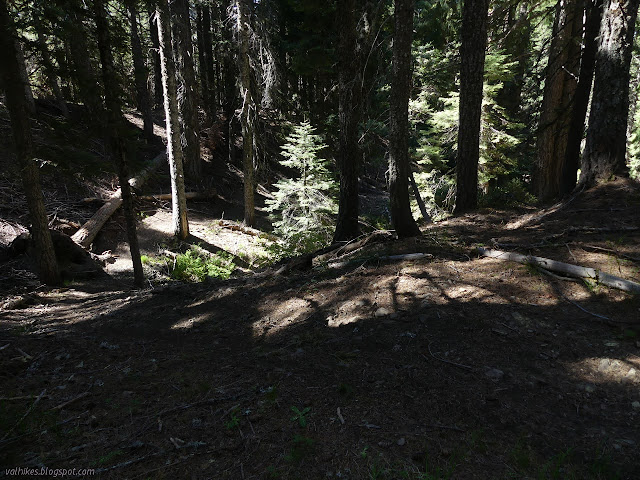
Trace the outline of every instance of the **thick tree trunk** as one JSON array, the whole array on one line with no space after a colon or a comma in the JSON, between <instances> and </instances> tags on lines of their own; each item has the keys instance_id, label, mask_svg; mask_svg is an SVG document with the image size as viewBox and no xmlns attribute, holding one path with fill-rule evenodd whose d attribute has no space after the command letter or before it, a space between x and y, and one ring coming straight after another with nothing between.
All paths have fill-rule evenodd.
<instances>
[{"instance_id":1,"label":"thick tree trunk","mask_svg":"<svg viewBox=\"0 0 640 480\"><path fill-rule=\"evenodd\" d=\"M359 202L358 181L359 165L358 142L359 103L360 73L357 63L357 35L356 0L341 0L337 6L337 15L340 32L338 54L339 107L339 123L340 129L337 161L340 179L339 210L334 238L334 242L351 240L359 236Z\"/></svg>"},{"instance_id":2,"label":"thick tree trunk","mask_svg":"<svg viewBox=\"0 0 640 480\"><path fill-rule=\"evenodd\" d=\"M546 201L557 198L560 193L568 140L569 129L571 121L574 96L577 86L580 58L580 38L582 34L584 8L583 1L575 1L559 0L556 7L556 13L547 66L542 110L539 123L537 143L537 160L535 184L539 199Z\"/></svg>"},{"instance_id":3,"label":"thick tree trunk","mask_svg":"<svg viewBox=\"0 0 640 480\"><path fill-rule=\"evenodd\" d=\"M246 225L253 226L255 221L255 207L254 152L254 133L255 103L251 87L251 71L249 55L249 11L245 0L238 0L236 5L238 9L237 16L238 25L237 26L239 46L239 56L242 106L241 115L243 146L244 201L244 220Z\"/></svg>"},{"instance_id":4,"label":"thick tree trunk","mask_svg":"<svg viewBox=\"0 0 640 480\"><path fill-rule=\"evenodd\" d=\"M171 34L169 22L169 9L167 0L157 0L156 20L158 29L159 47L161 63L162 81L166 121L167 143L167 153L170 169L172 196L172 215L174 234L179 238L185 240L189 234L185 193L183 165L183 156L181 146L178 112L177 90L175 76L175 66L173 60Z\"/></svg>"},{"instance_id":5,"label":"thick tree trunk","mask_svg":"<svg viewBox=\"0 0 640 480\"><path fill-rule=\"evenodd\" d=\"M216 81L213 62L213 52L211 30L211 18L209 5L205 5L202 9L202 55L201 76L206 82L205 110L209 119L213 120L215 118L216 104L215 94L216 88Z\"/></svg>"},{"instance_id":6,"label":"thick tree trunk","mask_svg":"<svg viewBox=\"0 0 640 480\"><path fill-rule=\"evenodd\" d=\"M54 285L61 283L54 248L48 226L48 222L42 193L40 185L39 169L33 158L33 147L29 114L29 110L24 81L20 74L21 68L16 55L17 43L14 38L14 29L7 9L6 0L0 0L0 63L4 66L0 70L0 74L5 91L5 101L10 117L13 134L16 146L17 159L21 175L32 224L32 234L36 248L36 261L41 281L47 284Z\"/></svg>"},{"instance_id":7,"label":"thick tree trunk","mask_svg":"<svg viewBox=\"0 0 640 480\"><path fill-rule=\"evenodd\" d=\"M189 0L172 0L171 5L173 41L174 58L176 63L176 71L178 82L178 100L180 127L182 134L182 140L183 160L189 174L194 181L200 179L202 172L202 164L200 154L198 104L193 56L193 49L191 37L191 29L189 15Z\"/></svg>"},{"instance_id":8,"label":"thick tree trunk","mask_svg":"<svg viewBox=\"0 0 640 480\"><path fill-rule=\"evenodd\" d=\"M225 139L225 146L229 163L233 163L235 157L233 117L236 109L236 99L237 95L236 88L236 80L238 76L238 70L230 47L233 43L232 29L235 27L227 16L225 2L222 2L219 10L222 21L222 34L224 41L227 46L223 52L223 62L224 66L223 71L223 83L224 87L223 106L225 120L224 131L226 132Z\"/></svg>"},{"instance_id":9,"label":"thick tree trunk","mask_svg":"<svg viewBox=\"0 0 640 480\"><path fill-rule=\"evenodd\" d=\"M204 38L203 9L199 4L196 8L197 13L196 20L197 50L198 48L198 72L200 83L200 95L201 103L205 112L207 119L211 119L209 108L210 97L206 67L206 56L204 48Z\"/></svg>"},{"instance_id":10,"label":"thick tree trunk","mask_svg":"<svg viewBox=\"0 0 640 480\"><path fill-rule=\"evenodd\" d=\"M629 172L626 163L626 138L629 104L630 67L636 18L640 4L640 0L606 0L599 35L592 100L587 133L586 145L582 160L582 169L580 183L587 186L606 181L616 176L627 177Z\"/></svg>"},{"instance_id":11,"label":"thick tree trunk","mask_svg":"<svg viewBox=\"0 0 640 480\"><path fill-rule=\"evenodd\" d=\"M153 131L153 120L150 95L147 87L148 71L145 64L142 47L138 30L138 26L136 6L135 0L127 0L127 6L129 14L130 26L130 36L134 69L134 74L136 93L137 106L143 118L143 126L144 136L147 142L151 143L155 138Z\"/></svg>"},{"instance_id":12,"label":"thick tree trunk","mask_svg":"<svg viewBox=\"0 0 640 480\"><path fill-rule=\"evenodd\" d=\"M105 9L104 0L94 0L94 7L98 45L102 67L102 74L105 96L105 107L108 121L106 130L109 137L112 155L117 168L122 198L128 241L133 264L135 286L143 286L144 278L136 229L136 218L129 181L128 162L122 138L123 120L119 97L120 87L113 60L107 13Z\"/></svg>"},{"instance_id":13,"label":"thick tree trunk","mask_svg":"<svg viewBox=\"0 0 640 480\"><path fill-rule=\"evenodd\" d=\"M455 212L459 213L477 208L479 150L482 106L485 54L487 39L488 8L489 0L464 0L463 9L461 55L460 94L458 138L456 199Z\"/></svg>"},{"instance_id":14,"label":"thick tree trunk","mask_svg":"<svg viewBox=\"0 0 640 480\"><path fill-rule=\"evenodd\" d=\"M574 94L564 163L560 181L560 196L569 195L575 188L577 181L577 174L580 164L580 156L586 118L593 81L597 49L597 42L602 16L603 0L587 0L586 19L583 37L583 44L580 62L580 71L577 88Z\"/></svg>"},{"instance_id":15,"label":"thick tree trunk","mask_svg":"<svg viewBox=\"0 0 640 480\"><path fill-rule=\"evenodd\" d=\"M415 222L411 212L408 187L409 172L409 149L408 140L409 132L408 105L410 93L411 71L411 48L413 25L414 0L394 0L395 10L394 14L395 26L393 41L393 73L391 86L390 111L389 178L390 210L393 226L399 238L403 238L420 235L420 230Z\"/></svg>"},{"instance_id":16,"label":"thick tree trunk","mask_svg":"<svg viewBox=\"0 0 640 480\"><path fill-rule=\"evenodd\" d=\"M36 112L35 101L33 95L25 62L23 49L21 43L18 41L14 41L14 49L18 67L19 69L19 77L22 86L23 84L25 102L26 107L29 114L35 114Z\"/></svg>"}]
</instances>

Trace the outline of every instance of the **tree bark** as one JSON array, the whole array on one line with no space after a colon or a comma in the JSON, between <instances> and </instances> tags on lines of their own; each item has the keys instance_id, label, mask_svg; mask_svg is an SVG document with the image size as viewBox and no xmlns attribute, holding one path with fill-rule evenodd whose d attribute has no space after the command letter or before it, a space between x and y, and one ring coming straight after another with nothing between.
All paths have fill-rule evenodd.
<instances>
[{"instance_id":1,"label":"tree bark","mask_svg":"<svg viewBox=\"0 0 640 480\"><path fill-rule=\"evenodd\" d=\"M58 75L57 75L50 56L45 36L43 32L41 31L42 19L35 20L35 27L37 35L37 45L40 52L45 73L49 84L52 90L60 111L65 118L69 118L69 112L63 95L60 87Z\"/></svg>"},{"instance_id":2,"label":"tree bark","mask_svg":"<svg viewBox=\"0 0 640 480\"><path fill-rule=\"evenodd\" d=\"M253 226L255 221L255 207L254 152L254 135L255 103L251 86L251 69L249 55L249 12L246 0L238 0L235 5L238 9L237 16L237 24L239 47L239 56L242 106L241 115L243 146L244 201L244 220L246 225Z\"/></svg>"},{"instance_id":3,"label":"tree bark","mask_svg":"<svg viewBox=\"0 0 640 480\"><path fill-rule=\"evenodd\" d=\"M17 49L12 22L8 12L6 0L0 0L0 63L4 66L0 70L0 74L5 91L5 101L10 117L12 129L16 147L17 159L32 224L32 235L36 248L36 261L40 279L46 284L55 285L60 284L60 277L54 249L48 226L48 221L40 184L39 169L33 158L33 146L29 113L28 100L26 96L26 86L20 73L21 69L16 53Z\"/></svg>"},{"instance_id":4,"label":"tree bark","mask_svg":"<svg viewBox=\"0 0 640 480\"><path fill-rule=\"evenodd\" d=\"M413 27L414 0L394 0L395 7L394 16L395 28L393 38L393 69L391 86L390 107L389 177L390 211L393 226L399 238L417 236L421 233L412 215L409 198L408 184L409 174L409 148L408 141L409 131L408 108L411 79L411 47Z\"/></svg>"},{"instance_id":5,"label":"tree bark","mask_svg":"<svg viewBox=\"0 0 640 480\"><path fill-rule=\"evenodd\" d=\"M123 119L119 97L119 93L121 89L114 65L107 13L105 9L104 0L94 0L94 7L98 45L102 67L102 76L104 85L105 101L105 108L107 116L107 126L106 130L111 148L111 153L117 168L121 192L128 241L133 264L134 278L135 285L141 287L144 282L144 278L136 229L136 216L129 182L128 161L123 142Z\"/></svg>"},{"instance_id":6,"label":"tree bark","mask_svg":"<svg viewBox=\"0 0 640 480\"><path fill-rule=\"evenodd\" d=\"M458 146L456 173L457 180L455 213L476 209L477 205L479 152L483 90L485 55L487 40L487 31L489 0L464 0L460 51L461 59Z\"/></svg>"},{"instance_id":7,"label":"tree bark","mask_svg":"<svg viewBox=\"0 0 640 480\"><path fill-rule=\"evenodd\" d=\"M164 106L161 66L159 41L158 36L158 27L155 14L156 11L155 4L157 0L149 0L149 25L151 45L152 47L151 52L153 67L153 97L153 108Z\"/></svg>"},{"instance_id":8,"label":"tree bark","mask_svg":"<svg viewBox=\"0 0 640 480\"><path fill-rule=\"evenodd\" d=\"M183 155L183 161L191 178L195 180L200 179L202 172L202 164L200 154L198 103L194 65L188 0L171 0L171 13L174 57L176 65L179 116Z\"/></svg>"},{"instance_id":9,"label":"tree bark","mask_svg":"<svg viewBox=\"0 0 640 480\"><path fill-rule=\"evenodd\" d=\"M360 73L357 63L357 35L356 0L341 0L337 6L337 15L340 32L338 52L339 124L339 143L337 159L340 181L339 209L335 233L333 238L334 242L351 240L359 236L359 203L358 180L359 167L358 140L359 105Z\"/></svg>"},{"instance_id":10,"label":"tree bark","mask_svg":"<svg viewBox=\"0 0 640 480\"><path fill-rule=\"evenodd\" d=\"M580 164L580 156L586 118L593 81L597 49L597 42L602 16L603 0L587 0L586 13L586 20L584 30L582 52L580 62L580 71L577 88L574 94L565 157L560 183L560 196L569 195L577 185L577 174Z\"/></svg>"},{"instance_id":11,"label":"tree bark","mask_svg":"<svg viewBox=\"0 0 640 480\"><path fill-rule=\"evenodd\" d=\"M626 136L629 106L629 93L630 67L636 18L640 4L640 0L606 0L599 35L592 100L585 149L582 160L581 184L587 186L607 181L616 176L627 177L629 173L626 163Z\"/></svg>"},{"instance_id":12,"label":"tree bark","mask_svg":"<svg viewBox=\"0 0 640 480\"><path fill-rule=\"evenodd\" d=\"M537 160L535 184L539 198L544 201L555 199L560 195L563 171L569 137L569 130L571 121L574 97L576 91L580 59L580 39L583 27L584 1L575 1L559 0L556 6L556 13L546 73L542 110L539 123L537 143Z\"/></svg>"},{"instance_id":13,"label":"tree bark","mask_svg":"<svg viewBox=\"0 0 640 480\"><path fill-rule=\"evenodd\" d=\"M186 239L189 234L184 182L183 159L180 137L180 128L178 116L178 109L177 92L175 76L175 66L173 60L171 33L169 21L170 17L167 0L157 0L156 20L158 29L159 46L166 121L167 143L167 153L170 169L172 197L172 218L175 235L182 240Z\"/></svg>"},{"instance_id":14,"label":"tree bark","mask_svg":"<svg viewBox=\"0 0 640 480\"><path fill-rule=\"evenodd\" d=\"M143 118L143 128L144 136L147 142L151 143L155 138L153 131L153 120L150 95L147 87L148 71L145 64L142 47L138 30L137 14L135 0L126 0L129 15L130 25L130 35L136 92L137 107Z\"/></svg>"}]
</instances>

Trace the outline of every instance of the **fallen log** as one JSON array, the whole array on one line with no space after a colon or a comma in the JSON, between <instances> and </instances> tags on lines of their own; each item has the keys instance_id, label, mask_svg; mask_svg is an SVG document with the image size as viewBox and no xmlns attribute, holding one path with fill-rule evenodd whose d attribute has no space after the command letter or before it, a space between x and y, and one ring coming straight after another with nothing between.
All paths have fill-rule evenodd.
<instances>
[{"instance_id":1,"label":"fallen log","mask_svg":"<svg viewBox=\"0 0 640 480\"><path fill-rule=\"evenodd\" d=\"M206 200L210 199L216 195L215 191L209 191L205 192L186 192L184 197L188 200ZM161 194L147 195L137 196L136 198L140 200L155 201L169 201L173 198L171 193L167 193L165 194Z\"/></svg>"},{"instance_id":2,"label":"fallen log","mask_svg":"<svg viewBox=\"0 0 640 480\"><path fill-rule=\"evenodd\" d=\"M73 241L85 248L89 247L104 224L122 204L122 195L120 187L94 215L91 219L90 219L71 237ZM129 180L129 183L133 189L139 189L156 169L163 163L167 155L163 152L155 157L146 168L145 168L135 177Z\"/></svg>"},{"instance_id":3,"label":"fallen log","mask_svg":"<svg viewBox=\"0 0 640 480\"><path fill-rule=\"evenodd\" d=\"M569 264L541 257L532 256L528 256L512 252L508 252L478 247L477 250L481 255L491 258L496 258L501 260L510 261L533 266L553 272L563 274L570 277L584 279L590 279L609 287L614 288L633 293L640 293L640 284L635 282L623 279L592 268Z\"/></svg>"}]
</instances>

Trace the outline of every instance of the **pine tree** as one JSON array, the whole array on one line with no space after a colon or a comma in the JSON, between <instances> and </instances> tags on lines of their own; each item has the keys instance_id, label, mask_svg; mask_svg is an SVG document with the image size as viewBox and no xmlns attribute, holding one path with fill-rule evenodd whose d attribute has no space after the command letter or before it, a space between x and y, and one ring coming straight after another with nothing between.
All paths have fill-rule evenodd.
<instances>
[{"instance_id":1,"label":"pine tree","mask_svg":"<svg viewBox=\"0 0 640 480\"><path fill-rule=\"evenodd\" d=\"M284 241L285 247L298 252L311 251L321 247L330 241L333 227L333 216L336 212L336 203L333 196L337 183L332 179L325 160L319 158L318 153L327 147L322 142L320 136L315 134L310 122L303 122L295 128L293 133L287 137L287 142L282 149L282 155L286 158L280 162L284 166L297 170L298 177L283 180L276 183L275 199L267 201L268 206L267 210L272 213L272 219L275 231Z\"/></svg>"}]
</instances>

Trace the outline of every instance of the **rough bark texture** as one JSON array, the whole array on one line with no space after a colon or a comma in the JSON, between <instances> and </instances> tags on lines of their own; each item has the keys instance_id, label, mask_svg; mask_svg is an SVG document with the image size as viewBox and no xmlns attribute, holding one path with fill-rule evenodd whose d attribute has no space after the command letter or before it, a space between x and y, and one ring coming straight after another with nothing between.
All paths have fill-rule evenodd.
<instances>
[{"instance_id":1,"label":"rough bark texture","mask_svg":"<svg viewBox=\"0 0 640 480\"><path fill-rule=\"evenodd\" d=\"M593 81L597 49L597 38L599 33L602 16L603 0L587 0L586 13L586 20L584 30L582 52L580 62L580 71L577 88L574 95L564 163L560 181L560 196L569 195L575 188L577 181L577 174L580 164L580 156L586 118Z\"/></svg>"},{"instance_id":2,"label":"rough bark texture","mask_svg":"<svg viewBox=\"0 0 640 480\"><path fill-rule=\"evenodd\" d=\"M340 180L339 210L334 237L334 241L347 241L359 236L359 225L358 220L359 212L358 179L359 163L357 130L359 118L359 107L358 94L361 84L359 71L357 63L357 31L356 4L355 0L341 0L337 6L337 14L340 32L338 56L339 104L339 125L340 129L337 161Z\"/></svg>"},{"instance_id":3,"label":"rough bark texture","mask_svg":"<svg viewBox=\"0 0 640 480\"><path fill-rule=\"evenodd\" d=\"M640 4L640 0L606 0L601 25L598 43L592 100L585 149L582 160L582 170L580 183L587 186L606 181L616 176L627 177L629 172L626 163L626 135L629 105L629 91L630 69L635 22Z\"/></svg>"},{"instance_id":4,"label":"rough bark texture","mask_svg":"<svg viewBox=\"0 0 640 480\"><path fill-rule=\"evenodd\" d=\"M200 154L197 87L194 66L188 0L172 0L171 5L171 21L173 37L173 49L176 66L179 115L183 156L184 163L192 179L198 180L202 173L202 165Z\"/></svg>"},{"instance_id":5,"label":"rough bark texture","mask_svg":"<svg viewBox=\"0 0 640 480\"><path fill-rule=\"evenodd\" d=\"M201 32L202 53L201 70L200 74L203 82L203 98L205 111L209 119L214 119L216 107L215 96L215 81L213 53L211 30L211 18L209 5L205 5L202 9L202 34Z\"/></svg>"},{"instance_id":6,"label":"rough bark texture","mask_svg":"<svg viewBox=\"0 0 640 480\"><path fill-rule=\"evenodd\" d=\"M25 98L25 105L29 114L35 114L36 110L35 103L26 67L22 46L19 41L15 41L13 47L14 45L15 54L19 71L19 76L21 84L23 87L24 92L22 96Z\"/></svg>"},{"instance_id":7,"label":"rough bark texture","mask_svg":"<svg viewBox=\"0 0 640 480\"><path fill-rule=\"evenodd\" d=\"M159 47L161 63L162 81L166 122L167 144L167 153L170 169L172 196L172 217L175 235L179 238L185 240L189 234L185 193L183 165L183 156L181 146L176 83L175 76L175 68L171 46L171 31L169 25L169 8L166 0L158 0L156 19L158 29Z\"/></svg>"},{"instance_id":8,"label":"rough bark texture","mask_svg":"<svg viewBox=\"0 0 640 480\"><path fill-rule=\"evenodd\" d=\"M145 64L142 47L138 30L138 26L136 4L134 0L127 0L127 5L130 23L130 36L134 69L134 77L135 81L137 106L143 117L143 129L145 138L148 142L152 142L155 137L153 131L153 121L151 105L151 100L147 84L148 71Z\"/></svg>"},{"instance_id":9,"label":"rough bark texture","mask_svg":"<svg viewBox=\"0 0 640 480\"><path fill-rule=\"evenodd\" d=\"M152 47L151 52L153 67L153 107L156 108L163 106L163 92L160 55L159 47L158 30L155 14L156 9L154 5L157 0L150 0L149 25L151 45Z\"/></svg>"},{"instance_id":10,"label":"rough bark texture","mask_svg":"<svg viewBox=\"0 0 640 480\"><path fill-rule=\"evenodd\" d=\"M121 192L128 241L133 264L135 286L143 286L144 278L136 229L136 218L129 181L128 162L122 138L123 119L119 97L121 88L115 69L111 47L111 42L107 14L103 0L94 0L94 7L98 45L102 67L102 74L105 96L105 108L107 116L107 126L106 130L109 140L112 156L117 168Z\"/></svg>"},{"instance_id":11,"label":"rough bark texture","mask_svg":"<svg viewBox=\"0 0 640 480\"><path fill-rule=\"evenodd\" d=\"M459 120L458 139L458 148L456 172L457 179L455 212L459 213L477 208L478 174L479 152L485 54L487 39L488 10L489 0L464 0L462 28Z\"/></svg>"},{"instance_id":12,"label":"rough bark texture","mask_svg":"<svg viewBox=\"0 0 640 480\"><path fill-rule=\"evenodd\" d=\"M32 224L32 234L36 247L36 260L40 278L45 283L53 285L60 283L60 277L52 240L48 228L48 220L45 209L44 200L40 186L39 169L33 159L33 147L28 102L25 92L25 85L20 73L21 69L16 54L16 42L13 35L14 30L7 9L6 0L0 0L0 62L2 66L0 72L6 95L6 106L9 112L16 149L18 163Z\"/></svg>"},{"instance_id":13,"label":"rough bark texture","mask_svg":"<svg viewBox=\"0 0 640 480\"><path fill-rule=\"evenodd\" d=\"M249 55L249 14L246 0L239 0L236 5L238 9L237 19L238 23L237 27L239 46L239 55L242 105L241 118L243 145L244 202L244 220L247 226L253 226L255 219L255 208L254 151L253 147L254 139L254 127L255 105L251 87L251 71Z\"/></svg>"},{"instance_id":14,"label":"rough bark texture","mask_svg":"<svg viewBox=\"0 0 640 480\"><path fill-rule=\"evenodd\" d=\"M395 26L393 41L393 73L391 86L390 111L389 178L390 210L393 226L399 238L403 238L420 235L420 231L412 215L410 207L408 185L409 173L409 153L408 138L409 132L408 107L411 77L411 48L413 24L414 0L395 0L395 10L394 14Z\"/></svg>"},{"instance_id":15,"label":"rough bark texture","mask_svg":"<svg viewBox=\"0 0 640 480\"><path fill-rule=\"evenodd\" d=\"M569 136L568 137L572 114L573 101L577 86L580 58L580 43L583 27L583 1L559 0L556 6L556 13L546 73L542 110L539 123L537 143L537 159L535 185L539 198L544 201L555 199L560 195L562 175Z\"/></svg>"}]
</instances>

